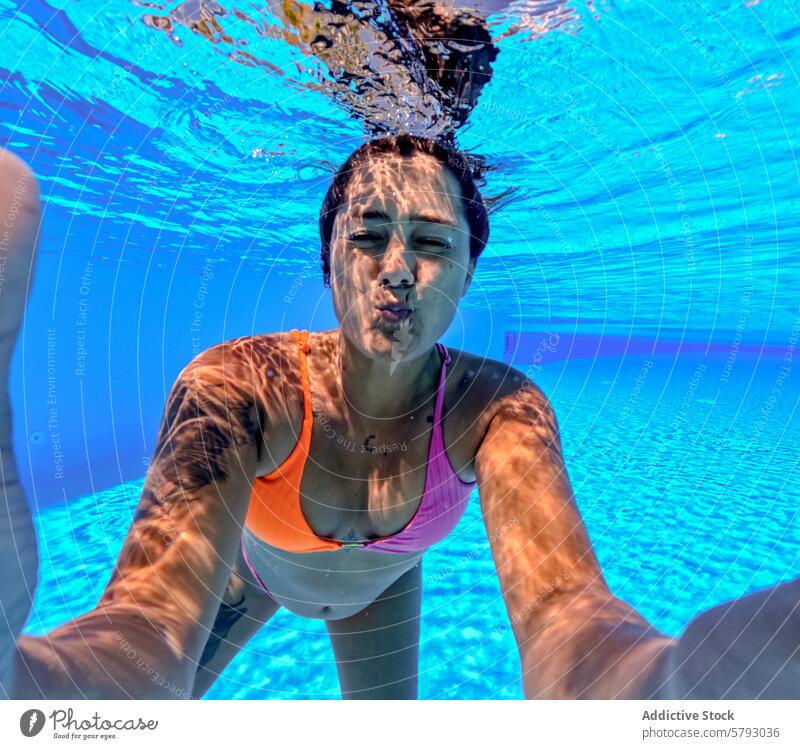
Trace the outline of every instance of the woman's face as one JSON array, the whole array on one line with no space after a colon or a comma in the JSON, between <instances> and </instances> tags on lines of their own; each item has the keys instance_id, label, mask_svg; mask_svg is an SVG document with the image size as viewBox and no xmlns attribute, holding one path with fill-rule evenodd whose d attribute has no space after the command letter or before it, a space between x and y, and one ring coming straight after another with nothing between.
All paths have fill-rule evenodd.
<instances>
[{"instance_id":1,"label":"woman's face","mask_svg":"<svg viewBox=\"0 0 800 749\"><path fill-rule=\"evenodd\" d=\"M394 362L426 353L448 328L455 317L459 301L467 292L474 269L470 256L469 226L461 202L460 186L454 175L434 157L419 153L409 157L389 155L373 159L356 169L334 223L331 241L331 282L335 312L344 334L366 354L374 358L388 357Z\"/></svg>"}]
</instances>

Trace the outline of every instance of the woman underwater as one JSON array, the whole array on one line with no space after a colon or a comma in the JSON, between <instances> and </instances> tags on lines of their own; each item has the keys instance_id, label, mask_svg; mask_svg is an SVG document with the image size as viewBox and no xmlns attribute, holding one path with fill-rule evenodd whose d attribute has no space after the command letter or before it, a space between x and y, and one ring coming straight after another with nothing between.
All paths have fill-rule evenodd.
<instances>
[{"instance_id":1,"label":"woman underwater","mask_svg":"<svg viewBox=\"0 0 800 749\"><path fill-rule=\"evenodd\" d=\"M321 263L339 325L335 330L268 333L230 340L203 351L180 372L167 399L156 445L137 510L105 592L94 609L42 637L22 636L36 582L36 538L12 455L10 402L5 387L0 393L0 456L5 507L0 507L0 608L0 688L13 698L200 698L235 655L279 608L326 621L344 698L416 699L422 569L425 550L452 531L476 485L497 574L519 650L525 697L800 697L800 580L787 583L703 612L678 639L667 638L608 589L575 503L561 450L556 419L547 398L532 381L510 366L439 345L469 287L489 235L488 214L472 173L474 159L445 142L404 134L370 140L353 153L334 176L320 212ZM0 299L0 376L5 384L35 256L40 210L35 178L27 166L6 151L0 151L0 221L5 221ZM127 655L132 648L150 669L137 668Z\"/></svg>"},{"instance_id":2,"label":"woman underwater","mask_svg":"<svg viewBox=\"0 0 800 749\"><path fill-rule=\"evenodd\" d=\"M537 385L507 365L437 344L455 318L488 237L487 215L464 155L429 139L404 135L369 141L352 154L333 179L320 215L323 278L330 285L339 328L317 332L269 333L230 340L201 352L181 373L171 389L140 502L111 579L96 608L42 637L21 636L35 582L35 537L24 497L15 477L7 392L0 410L0 444L7 511L1 514L3 581L0 599L9 627L3 634L3 688L13 698L158 698L201 696L240 648L282 606L302 616L324 619L331 638L344 698L416 698L423 552L453 529L476 482L497 573L520 654L524 694L531 697L799 697L800 580L787 583L703 612L676 641L664 636L608 589L579 514L562 457L555 414ZM0 157L1 216L17 215L7 245L6 288L0 298L3 381L24 306L25 277L33 261L39 210L35 179L23 163L4 151ZM157 683L125 655L131 647L161 675ZM328 437L332 428L357 449Z\"/></svg>"}]
</instances>

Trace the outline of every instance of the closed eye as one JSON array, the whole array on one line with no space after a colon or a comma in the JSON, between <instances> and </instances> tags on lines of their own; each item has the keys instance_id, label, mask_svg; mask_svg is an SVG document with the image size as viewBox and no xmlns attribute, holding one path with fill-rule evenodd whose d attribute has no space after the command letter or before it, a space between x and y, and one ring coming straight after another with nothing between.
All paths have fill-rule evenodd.
<instances>
[{"instance_id":1,"label":"closed eye","mask_svg":"<svg viewBox=\"0 0 800 749\"><path fill-rule=\"evenodd\" d=\"M443 249L449 248L449 243L443 240L433 237L424 237L417 240L420 244L423 244Z\"/></svg>"},{"instance_id":2,"label":"closed eye","mask_svg":"<svg viewBox=\"0 0 800 749\"><path fill-rule=\"evenodd\" d=\"M351 241L377 241L381 238L379 234L368 232L357 232L349 235L348 239Z\"/></svg>"},{"instance_id":3,"label":"closed eye","mask_svg":"<svg viewBox=\"0 0 800 749\"><path fill-rule=\"evenodd\" d=\"M348 240L355 243L378 243L384 241L384 237L380 234L375 232L359 231L348 235ZM446 250L451 247L451 243L446 240L432 236L427 237L419 237L414 240L416 244L421 245L438 250Z\"/></svg>"}]
</instances>

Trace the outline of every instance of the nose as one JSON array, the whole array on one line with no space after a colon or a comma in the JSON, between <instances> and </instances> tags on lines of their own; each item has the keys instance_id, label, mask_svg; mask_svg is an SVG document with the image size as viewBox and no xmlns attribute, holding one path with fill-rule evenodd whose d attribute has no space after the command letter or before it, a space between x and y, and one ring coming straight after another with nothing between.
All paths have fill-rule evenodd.
<instances>
[{"instance_id":1,"label":"nose","mask_svg":"<svg viewBox=\"0 0 800 749\"><path fill-rule=\"evenodd\" d=\"M407 251L401 237L394 237L384 253L382 267L378 276L378 282L381 286L400 287L414 286L415 278L409 262L413 255Z\"/></svg>"},{"instance_id":2,"label":"nose","mask_svg":"<svg viewBox=\"0 0 800 749\"><path fill-rule=\"evenodd\" d=\"M378 281L381 286L398 287L403 287L407 288L414 285L415 282L413 274L408 270L399 270L391 271L382 270L378 277Z\"/></svg>"}]
</instances>

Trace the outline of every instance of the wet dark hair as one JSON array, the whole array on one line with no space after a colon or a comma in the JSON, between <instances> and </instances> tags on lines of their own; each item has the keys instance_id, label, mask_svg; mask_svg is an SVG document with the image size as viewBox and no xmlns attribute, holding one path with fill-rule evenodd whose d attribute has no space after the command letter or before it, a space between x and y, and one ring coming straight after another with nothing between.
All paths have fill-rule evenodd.
<instances>
[{"instance_id":1,"label":"wet dark hair","mask_svg":"<svg viewBox=\"0 0 800 749\"><path fill-rule=\"evenodd\" d=\"M488 212L475 181L481 177L482 162L480 158L463 152L448 144L420 136L401 134L381 137L368 141L355 150L340 167L333 178L323 202L319 217L319 229L321 241L320 261L325 287L330 287L330 244L335 218L345 198L347 189L356 169L373 158L389 155L412 156L418 153L433 156L453 174L460 185L462 204L470 230L470 259L476 262L488 242L489 232Z\"/></svg>"}]
</instances>

